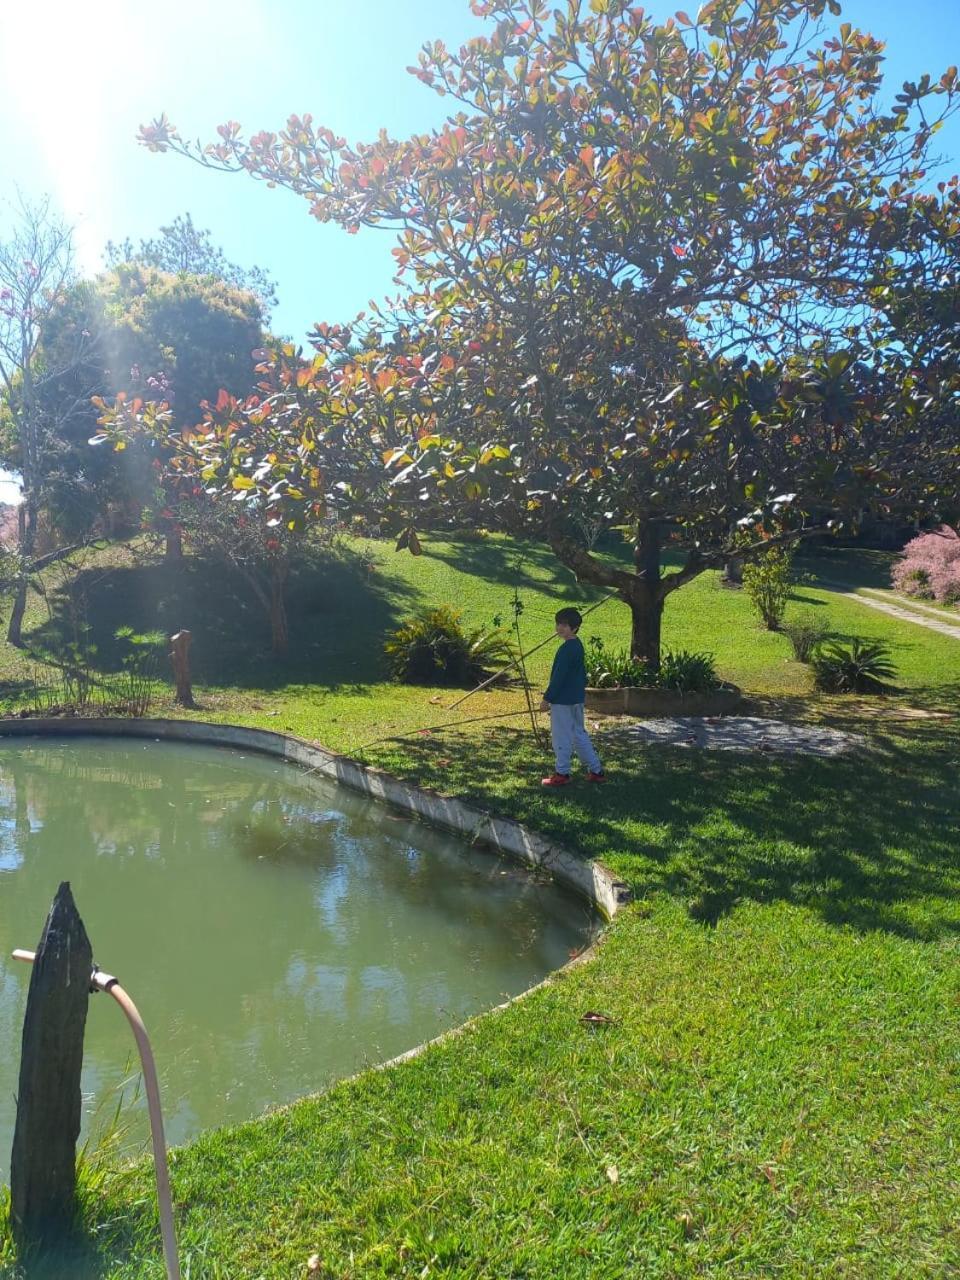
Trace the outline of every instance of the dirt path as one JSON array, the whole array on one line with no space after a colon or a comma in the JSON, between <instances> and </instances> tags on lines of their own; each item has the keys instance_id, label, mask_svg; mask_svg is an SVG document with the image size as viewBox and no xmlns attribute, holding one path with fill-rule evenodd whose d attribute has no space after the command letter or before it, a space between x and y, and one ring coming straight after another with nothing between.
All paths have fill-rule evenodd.
<instances>
[{"instance_id":1,"label":"dirt path","mask_svg":"<svg viewBox=\"0 0 960 1280\"><path fill-rule=\"evenodd\" d=\"M914 609L904 606L895 605L875 597L859 594L857 590L839 583L820 580L816 585L838 594L843 594L846 598L894 617L938 632L960 641L960 621L955 625L944 620L935 614L933 610L924 609L924 616L920 616Z\"/></svg>"}]
</instances>

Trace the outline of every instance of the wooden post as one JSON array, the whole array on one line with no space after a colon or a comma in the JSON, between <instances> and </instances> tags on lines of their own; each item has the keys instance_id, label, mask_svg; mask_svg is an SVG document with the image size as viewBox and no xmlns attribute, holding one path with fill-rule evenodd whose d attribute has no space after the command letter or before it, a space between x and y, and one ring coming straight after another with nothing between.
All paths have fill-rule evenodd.
<instances>
[{"instance_id":1,"label":"wooden post","mask_svg":"<svg viewBox=\"0 0 960 1280\"><path fill-rule=\"evenodd\" d=\"M182 630L170 637L171 646L170 657L173 664L176 689L175 703L179 705L193 710L196 706L192 693L189 652L192 636L190 631Z\"/></svg>"},{"instance_id":2,"label":"wooden post","mask_svg":"<svg viewBox=\"0 0 960 1280\"><path fill-rule=\"evenodd\" d=\"M60 885L43 929L32 970L24 1022L16 1120L11 1163L11 1226L19 1248L54 1243L71 1232L75 1219L76 1145L81 1123L81 1095L80 1082L84 1035L93 963L91 946L67 881Z\"/></svg>"}]
</instances>

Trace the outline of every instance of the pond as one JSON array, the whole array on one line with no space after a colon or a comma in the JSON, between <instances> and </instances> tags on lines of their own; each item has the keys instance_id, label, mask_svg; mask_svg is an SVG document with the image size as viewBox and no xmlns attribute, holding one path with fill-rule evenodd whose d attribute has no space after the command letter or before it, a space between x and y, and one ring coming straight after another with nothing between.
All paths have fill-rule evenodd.
<instances>
[{"instance_id":1,"label":"pond","mask_svg":"<svg viewBox=\"0 0 960 1280\"><path fill-rule=\"evenodd\" d=\"M69 880L99 965L117 975L141 1009L158 1059L168 1140L178 1144L207 1127L240 1121L410 1048L531 985L590 941L597 918L581 900L509 862L281 761L218 747L126 739L27 738L0 743L0 1182L8 1179L23 1014L30 969L9 957L13 947L35 948L58 882ZM136 1077L133 1038L115 1002L98 995L89 1004L83 1081L85 1131L95 1135L109 1125L123 1089L122 1127L127 1150L147 1139L145 1107L130 1081Z\"/></svg>"}]
</instances>

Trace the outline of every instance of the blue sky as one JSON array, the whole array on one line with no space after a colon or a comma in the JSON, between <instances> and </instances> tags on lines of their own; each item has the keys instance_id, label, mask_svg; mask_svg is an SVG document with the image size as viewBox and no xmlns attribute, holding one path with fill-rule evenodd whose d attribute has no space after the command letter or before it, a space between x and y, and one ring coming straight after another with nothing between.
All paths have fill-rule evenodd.
<instances>
[{"instance_id":1,"label":"blue sky","mask_svg":"<svg viewBox=\"0 0 960 1280\"><path fill-rule=\"evenodd\" d=\"M391 236L370 230L353 237L314 222L302 200L244 177L213 174L176 157L150 154L134 142L138 125L165 111L186 136L213 137L217 123L235 118L249 131L280 126L291 112L309 112L352 141L370 138L382 126L399 135L440 123L446 104L404 71L426 39L439 38L454 46L484 28L464 0L165 0L161 6L141 0L30 0L5 0L0 15L0 198L17 186L33 198L50 191L67 219L76 225L80 266L89 273L99 269L105 240L146 236L188 209L237 262L265 266L278 282L280 305L274 317L275 330L301 337L316 319L345 319L391 288ZM857 0L844 6L844 18L888 41L889 97L904 80L960 60L960 4L953 0ZM960 168L960 122L939 134L939 150L951 158L950 172ZM676 6L651 0L647 9L664 17Z\"/></svg>"}]
</instances>

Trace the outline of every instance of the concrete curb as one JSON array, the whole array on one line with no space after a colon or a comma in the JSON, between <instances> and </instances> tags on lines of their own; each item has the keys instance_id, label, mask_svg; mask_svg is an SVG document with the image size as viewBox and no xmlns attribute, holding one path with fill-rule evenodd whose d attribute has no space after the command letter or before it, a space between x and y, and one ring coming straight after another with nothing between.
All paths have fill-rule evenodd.
<instances>
[{"instance_id":1,"label":"concrete curb","mask_svg":"<svg viewBox=\"0 0 960 1280\"><path fill-rule=\"evenodd\" d=\"M601 863L581 859L521 824L428 789L421 788L291 735L266 730L185 720L63 717L0 719L0 737L51 736L65 737L100 736L156 739L238 748L284 759L432 824L456 833L544 872L591 903L608 922L630 898L629 888Z\"/></svg>"}]
</instances>

